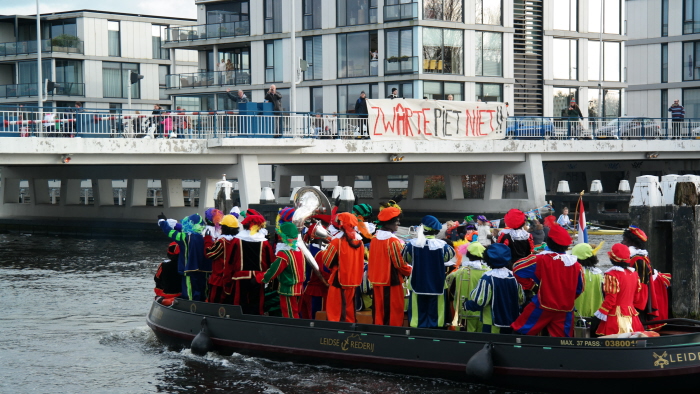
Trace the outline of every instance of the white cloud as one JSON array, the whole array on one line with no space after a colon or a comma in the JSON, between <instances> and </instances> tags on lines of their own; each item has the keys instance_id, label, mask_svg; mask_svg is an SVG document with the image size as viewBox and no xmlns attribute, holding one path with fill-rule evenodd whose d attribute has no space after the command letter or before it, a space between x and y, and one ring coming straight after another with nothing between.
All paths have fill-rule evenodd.
<instances>
[{"instance_id":1,"label":"white cloud","mask_svg":"<svg viewBox=\"0 0 700 394\"><path fill-rule=\"evenodd\" d=\"M196 11L195 0L40 0L40 13L44 13L68 11L86 9L102 11L107 11L159 16L178 17L196 19ZM19 14L22 15L36 15L36 5L35 1L0 0L0 14L9 15Z\"/></svg>"}]
</instances>

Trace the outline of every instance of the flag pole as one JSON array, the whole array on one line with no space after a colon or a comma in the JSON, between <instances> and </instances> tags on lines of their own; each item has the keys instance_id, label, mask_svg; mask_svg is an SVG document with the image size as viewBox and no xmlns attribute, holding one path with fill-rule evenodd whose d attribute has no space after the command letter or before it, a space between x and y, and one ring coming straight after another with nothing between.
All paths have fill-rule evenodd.
<instances>
[{"instance_id":1,"label":"flag pole","mask_svg":"<svg viewBox=\"0 0 700 394\"><path fill-rule=\"evenodd\" d=\"M576 226L576 232L577 238L580 231L580 226L578 222L579 220L579 209L582 198L584 191L580 191L579 198L576 204L576 206L575 217L574 222Z\"/></svg>"}]
</instances>

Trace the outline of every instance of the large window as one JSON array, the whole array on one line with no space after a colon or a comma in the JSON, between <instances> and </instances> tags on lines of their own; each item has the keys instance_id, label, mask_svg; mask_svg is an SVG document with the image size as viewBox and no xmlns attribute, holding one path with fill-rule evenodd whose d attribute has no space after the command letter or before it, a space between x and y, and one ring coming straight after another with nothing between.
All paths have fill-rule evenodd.
<instances>
[{"instance_id":1,"label":"large window","mask_svg":"<svg viewBox=\"0 0 700 394\"><path fill-rule=\"evenodd\" d=\"M433 28L423 28L423 68L425 73L463 74L463 30L456 30Z\"/></svg>"},{"instance_id":2,"label":"large window","mask_svg":"<svg viewBox=\"0 0 700 394\"><path fill-rule=\"evenodd\" d=\"M568 117L568 110L571 100L578 102L578 92L576 88L560 87L553 87L553 116L558 117Z\"/></svg>"},{"instance_id":3,"label":"large window","mask_svg":"<svg viewBox=\"0 0 700 394\"><path fill-rule=\"evenodd\" d=\"M52 21L42 22L42 38L47 39L52 38L56 38L60 36L65 35L77 37L77 27L75 19L61 19ZM37 39L34 34L33 39Z\"/></svg>"},{"instance_id":4,"label":"large window","mask_svg":"<svg viewBox=\"0 0 700 394\"><path fill-rule=\"evenodd\" d=\"M37 61L25 61L17 63L18 71L18 84L30 84L34 85L38 83L37 66ZM43 79L50 79L51 71L51 60L42 60L42 75ZM31 89L34 89L34 86L31 86Z\"/></svg>"},{"instance_id":5,"label":"large window","mask_svg":"<svg viewBox=\"0 0 700 394\"><path fill-rule=\"evenodd\" d=\"M362 32L337 35L338 61L338 78L373 76L376 76L378 68L377 43L377 34L375 30L371 32Z\"/></svg>"},{"instance_id":6,"label":"large window","mask_svg":"<svg viewBox=\"0 0 700 394\"><path fill-rule=\"evenodd\" d=\"M264 33L282 33L282 0L265 0L264 5Z\"/></svg>"},{"instance_id":7,"label":"large window","mask_svg":"<svg viewBox=\"0 0 700 394\"><path fill-rule=\"evenodd\" d=\"M620 47L620 42L603 42L603 71L602 80L619 82L621 79L621 64L620 60L621 56ZM594 81L601 79L600 72L600 42L588 40L588 57L589 61L588 68L588 81Z\"/></svg>"},{"instance_id":8,"label":"large window","mask_svg":"<svg viewBox=\"0 0 700 394\"><path fill-rule=\"evenodd\" d=\"M282 40L275 40L273 41L266 41L265 44L266 51L265 52L265 83L276 82L283 82L283 70L284 64L283 53Z\"/></svg>"},{"instance_id":9,"label":"large window","mask_svg":"<svg viewBox=\"0 0 700 394\"><path fill-rule=\"evenodd\" d=\"M621 34L620 24L621 14L620 10L621 6L620 0L589 0L589 32L601 33L601 10L602 12L602 18L603 28L602 32L608 34Z\"/></svg>"},{"instance_id":10,"label":"large window","mask_svg":"<svg viewBox=\"0 0 700 394\"><path fill-rule=\"evenodd\" d=\"M366 98L373 99L378 99L378 84L354 84L352 85L338 85L338 113L354 113L355 109L355 104L363 90L366 94Z\"/></svg>"},{"instance_id":11,"label":"large window","mask_svg":"<svg viewBox=\"0 0 700 394\"><path fill-rule=\"evenodd\" d=\"M553 56L553 79L576 80L577 78L577 40L573 39L563 39L553 38L553 52L556 56Z\"/></svg>"},{"instance_id":12,"label":"large window","mask_svg":"<svg viewBox=\"0 0 700 394\"><path fill-rule=\"evenodd\" d=\"M250 84L251 79L250 68L250 47L238 47L234 48L220 48L218 52L218 59L214 60L213 51L207 52L207 71L225 71L226 79L226 84L241 85L245 85ZM222 61L224 63L223 70L221 65Z\"/></svg>"},{"instance_id":13,"label":"large window","mask_svg":"<svg viewBox=\"0 0 700 394\"><path fill-rule=\"evenodd\" d=\"M424 98L435 100L447 100L448 95L452 95L455 101L464 101L463 88L463 83L457 82L426 81L425 81L423 83L423 94Z\"/></svg>"},{"instance_id":14,"label":"large window","mask_svg":"<svg viewBox=\"0 0 700 394\"><path fill-rule=\"evenodd\" d=\"M458 22L463 22L463 0L423 0L424 7L423 10L423 19L430 20L440 20Z\"/></svg>"},{"instance_id":15,"label":"large window","mask_svg":"<svg viewBox=\"0 0 700 394\"><path fill-rule=\"evenodd\" d=\"M503 76L503 71L502 63L503 57L503 50L502 33L484 32L476 31L476 76Z\"/></svg>"},{"instance_id":16,"label":"large window","mask_svg":"<svg viewBox=\"0 0 700 394\"><path fill-rule=\"evenodd\" d=\"M121 56L120 45L120 21L108 21L108 55L111 56L117 57Z\"/></svg>"},{"instance_id":17,"label":"large window","mask_svg":"<svg viewBox=\"0 0 700 394\"><path fill-rule=\"evenodd\" d=\"M669 0L662 0L661 5L662 10L661 13L661 36L664 37L668 36L669 9Z\"/></svg>"},{"instance_id":18,"label":"large window","mask_svg":"<svg viewBox=\"0 0 700 394\"><path fill-rule=\"evenodd\" d=\"M322 0L303 0L303 30L322 29Z\"/></svg>"},{"instance_id":19,"label":"large window","mask_svg":"<svg viewBox=\"0 0 700 394\"><path fill-rule=\"evenodd\" d=\"M170 67L167 65L158 65L159 77L159 99L164 100L168 100L169 96L165 92L166 87L167 83L167 76L170 72L169 71Z\"/></svg>"},{"instance_id":20,"label":"large window","mask_svg":"<svg viewBox=\"0 0 700 394\"><path fill-rule=\"evenodd\" d=\"M215 30L214 36L237 36L249 34L249 1L242 1L233 1L217 2L205 5L207 14L206 18L207 24L214 25L212 28Z\"/></svg>"},{"instance_id":21,"label":"large window","mask_svg":"<svg viewBox=\"0 0 700 394\"><path fill-rule=\"evenodd\" d=\"M407 98L409 99L414 98L413 82L385 82L386 91L385 93L385 97L389 96L394 88L398 89L398 98Z\"/></svg>"},{"instance_id":22,"label":"large window","mask_svg":"<svg viewBox=\"0 0 700 394\"><path fill-rule=\"evenodd\" d=\"M663 83L667 83L668 81L668 44L661 44L661 82Z\"/></svg>"},{"instance_id":23,"label":"large window","mask_svg":"<svg viewBox=\"0 0 700 394\"><path fill-rule=\"evenodd\" d=\"M683 80L685 81L700 80L700 40L695 42L683 42Z\"/></svg>"},{"instance_id":24,"label":"large window","mask_svg":"<svg viewBox=\"0 0 700 394\"><path fill-rule=\"evenodd\" d=\"M373 23L377 23L377 0L337 0L337 26L348 26L361 25Z\"/></svg>"},{"instance_id":25,"label":"large window","mask_svg":"<svg viewBox=\"0 0 700 394\"><path fill-rule=\"evenodd\" d=\"M310 87L310 112L315 113L323 113L323 87Z\"/></svg>"},{"instance_id":26,"label":"large window","mask_svg":"<svg viewBox=\"0 0 700 394\"><path fill-rule=\"evenodd\" d=\"M417 0L385 0L384 11L384 22L412 19L416 19L418 16L418 4Z\"/></svg>"},{"instance_id":27,"label":"large window","mask_svg":"<svg viewBox=\"0 0 700 394\"><path fill-rule=\"evenodd\" d=\"M669 117L670 113L668 111L669 104L668 99L668 91L667 89L663 89L659 92L661 92L661 109L660 107L661 113L660 118L664 118Z\"/></svg>"},{"instance_id":28,"label":"large window","mask_svg":"<svg viewBox=\"0 0 700 394\"><path fill-rule=\"evenodd\" d=\"M502 0L476 0L476 24L498 25L502 25Z\"/></svg>"},{"instance_id":29,"label":"large window","mask_svg":"<svg viewBox=\"0 0 700 394\"><path fill-rule=\"evenodd\" d=\"M304 37L304 58L308 64L308 68L304 75L304 80L321 80L323 77L322 36Z\"/></svg>"},{"instance_id":30,"label":"large window","mask_svg":"<svg viewBox=\"0 0 700 394\"><path fill-rule=\"evenodd\" d=\"M683 89L683 96L682 100L681 105L683 105L685 110L685 118L691 118L693 119L700 118L700 89ZM668 103L666 106L666 111L668 111ZM677 100L677 97L672 98Z\"/></svg>"},{"instance_id":31,"label":"large window","mask_svg":"<svg viewBox=\"0 0 700 394\"><path fill-rule=\"evenodd\" d=\"M503 85L501 84L475 83L475 101L490 102L503 102Z\"/></svg>"},{"instance_id":32,"label":"large window","mask_svg":"<svg viewBox=\"0 0 700 394\"><path fill-rule=\"evenodd\" d=\"M131 85L129 80L129 72L132 71L138 74L139 70L138 64L124 63L103 62L103 97L108 98L127 98L128 94L127 88L131 86L132 92L132 98L140 98L140 82Z\"/></svg>"},{"instance_id":33,"label":"large window","mask_svg":"<svg viewBox=\"0 0 700 394\"><path fill-rule=\"evenodd\" d=\"M603 89L603 102L602 109L603 117L609 118L610 117L619 117L621 112L620 90L616 89ZM599 117L598 111L599 95L599 89L589 88L588 93L588 100L589 117Z\"/></svg>"},{"instance_id":34,"label":"large window","mask_svg":"<svg viewBox=\"0 0 700 394\"><path fill-rule=\"evenodd\" d=\"M162 48L162 42L165 36L167 37L166 33L167 26L159 25L152 25L152 55L153 59L161 59L165 60L169 59L169 50Z\"/></svg>"},{"instance_id":35,"label":"large window","mask_svg":"<svg viewBox=\"0 0 700 394\"><path fill-rule=\"evenodd\" d=\"M700 33L700 0L683 0L683 34L687 34Z\"/></svg>"},{"instance_id":36,"label":"large window","mask_svg":"<svg viewBox=\"0 0 700 394\"><path fill-rule=\"evenodd\" d=\"M82 61L56 59L56 82L60 83L57 93L68 95L84 95Z\"/></svg>"},{"instance_id":37,"label":"large window","mask_svg":"<svg viewBox=\"0 0 700 394\"><path fill-rule=\"evenodd\" d=\"M418 71L417 66L417 60L413 55L413 29L409 28L397 30L387 30L386 35L385 74L413 73Z\"/></svg>"},{"instance_id":38,"label":"large window","mask_svg":"<svg viewBox=\"0 0 700 394\"><path fill-rule=\"evenodd\" d=\"M578 31L577 15L578 0L557 0L552 2L554 18L553 23L553 28L556 30Z\"/></svg>"}]
</instances>

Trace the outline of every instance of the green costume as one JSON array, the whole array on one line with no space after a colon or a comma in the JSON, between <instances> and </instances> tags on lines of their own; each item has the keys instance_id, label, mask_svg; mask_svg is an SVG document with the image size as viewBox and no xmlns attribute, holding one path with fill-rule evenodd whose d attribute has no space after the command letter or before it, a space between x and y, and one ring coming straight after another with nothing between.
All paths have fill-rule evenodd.
<instances>
[{"instance_id":1,"label":"green costume","mask_svg":"<svg viewBox=\"0 0 700 394\"><path fill-rule=\"evenodd\" d=\"M579 314L584 317L592 317L596 311L600 308L604 299L602 288L604 277L603 271L595 267L584 267L584 282L585 284L583 293L575 300L575 307Z\"/></svg>"},{"instance_id":2,"label":"green costume","mask_svg":"<svg viewBox=\"0 0 700 394\"><path fill-rule=\"evenodd\" d=\"M468 332L482 332L482 324L479 318L481 313L478 311L469 311L464 309L463 305L465 300L469 299L470 293L476 288L479 281L484 272L491 269L480 261L468 261L461 267L447 276L446 281L446 287L449 293L452 297L452 303L455 311L455 315L452 324L465 326Z\"/></svg>"}]
</instances>

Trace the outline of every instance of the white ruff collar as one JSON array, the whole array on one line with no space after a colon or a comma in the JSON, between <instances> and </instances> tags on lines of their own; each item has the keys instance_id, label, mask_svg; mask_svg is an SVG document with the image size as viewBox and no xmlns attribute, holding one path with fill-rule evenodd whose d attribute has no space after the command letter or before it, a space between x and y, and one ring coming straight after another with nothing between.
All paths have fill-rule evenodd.
<instances>
[{"instance_id":1,"label":"white ruff collar","mask_svg":"<svg viewBox=\"0 0 700 394\"><path fill-rule=\"evenodd\" d=\"M234 237L233 235L221 235L220 238L223 238L227 240L227 241L231 241Z\"/></svg>"},{"instance_id":2,"label":"white ruff collar","mask_svg":"<svg viewBox=\"0 0 700 394\"><path fill-rule=\"evenodd\" d=\"M549 251L544 251L539 253L537 254L540 255L548 255L552 256L554 260L561 260L564 264L566 267L574 265L577 261L577 257L569 254L560 254L555 252Z\"/></svg>"},{"instance_id":3,"label":"white ruff collar","mask_svg":"<svg viewBox=\"0 0 700 394\"><path fill-rule=\"evenodd\" d=\"M585 267L583 268L589 271L593 274L597 274L595 275L602 273L602 272L599 268L595 267Z\"/></svg>"},{"instance_id":4,"label":"white ruff collar","mask_svg":"<svg viewBox=\"0 0 700 394\"><path fill-rule=\"evenodd\" d=\"M612 266L612 267L605 271L605 273L607 273L613 271L625 272L625 268L618 266ZM635 272L635 269L631 267L627 267L627 271L628 270L632 272Z\"/></svg>"},{"instance_id":5,"label":"white ruff collar","mask_svg":"<svg viewBox=\"0 0 700 394\"><path fill-rule=\"evenodd\" d=\"M338 239L343 237L344 236L344 232L340 231L333 235L332 239ZM355 240L362 240L362 236L357 232L355 234Z\"/></svg>"},{"instance_id":6,"label":"white ruff collar","mask_svg":"<svg viewBox=\"0 0 700 394\"><path fill-rule=\"evenodd\" d=\"M637 248L633 246L629 246L630 254L632 256L646 256L648 255L648 251L643 249L637 249Z\"/></svg>"},{"instance_id":7,"label":"white ruff collar","mask_svg":"<svg viewBox=\"0 0 700 394\"><path fill-rule=\"evenodd\" d=\"M472 261L468 260L465 255L464 259L462 262L462 267L467 267L477 269L483 269L484 263L484 262L480 260Z\"/></svg>"},{"instance_id":8,"label":"white ruff collar","mask_svg":"<svg viewBox=\"0 0 700 394\"><path fill-rule=\"evenodd\" d=\"M379 240L386 240L392 238L398 238L391 232L383 230L377 230L375 234L375 238Z\"/></svg>"},{"instance_id":9,"label":"white ruff collar","mask_svg":"<svg viewBox=\"0 0 700 394\"><path fill-rule=\"evenodd\" d=\"M260 231L253 235L251 235L249 230L244 229L239 231L239 233L234 237L244 241L253 242L262 242L266 240L265 235Z\"/></svg>"},{"instance_id":10,"label":"white ruff collar","mask_svg":"<svg viewBox=\"0 0 700 394\"><path fill-rule=\"evenodd\" d=\"M511 272L508 268L504 267L500 268L498 268L488 271L483 274L485 276L491 276L497 278L503 279L511 277Z\"/></svg>"},{"instance_id":11,"label":"white ruff collar","mask_svg":"<svg viewBox=\"0 0 700 394\"><path fill-rule=\"evenodd\" d=\"M284 243L277 243L276 245L276 249L275 253L277 253L281 251L286 251L290 250L293 251L297 251L299 250L298 246L296 249L293 249L288 245Z\"/></svg>"}]
</instances>

